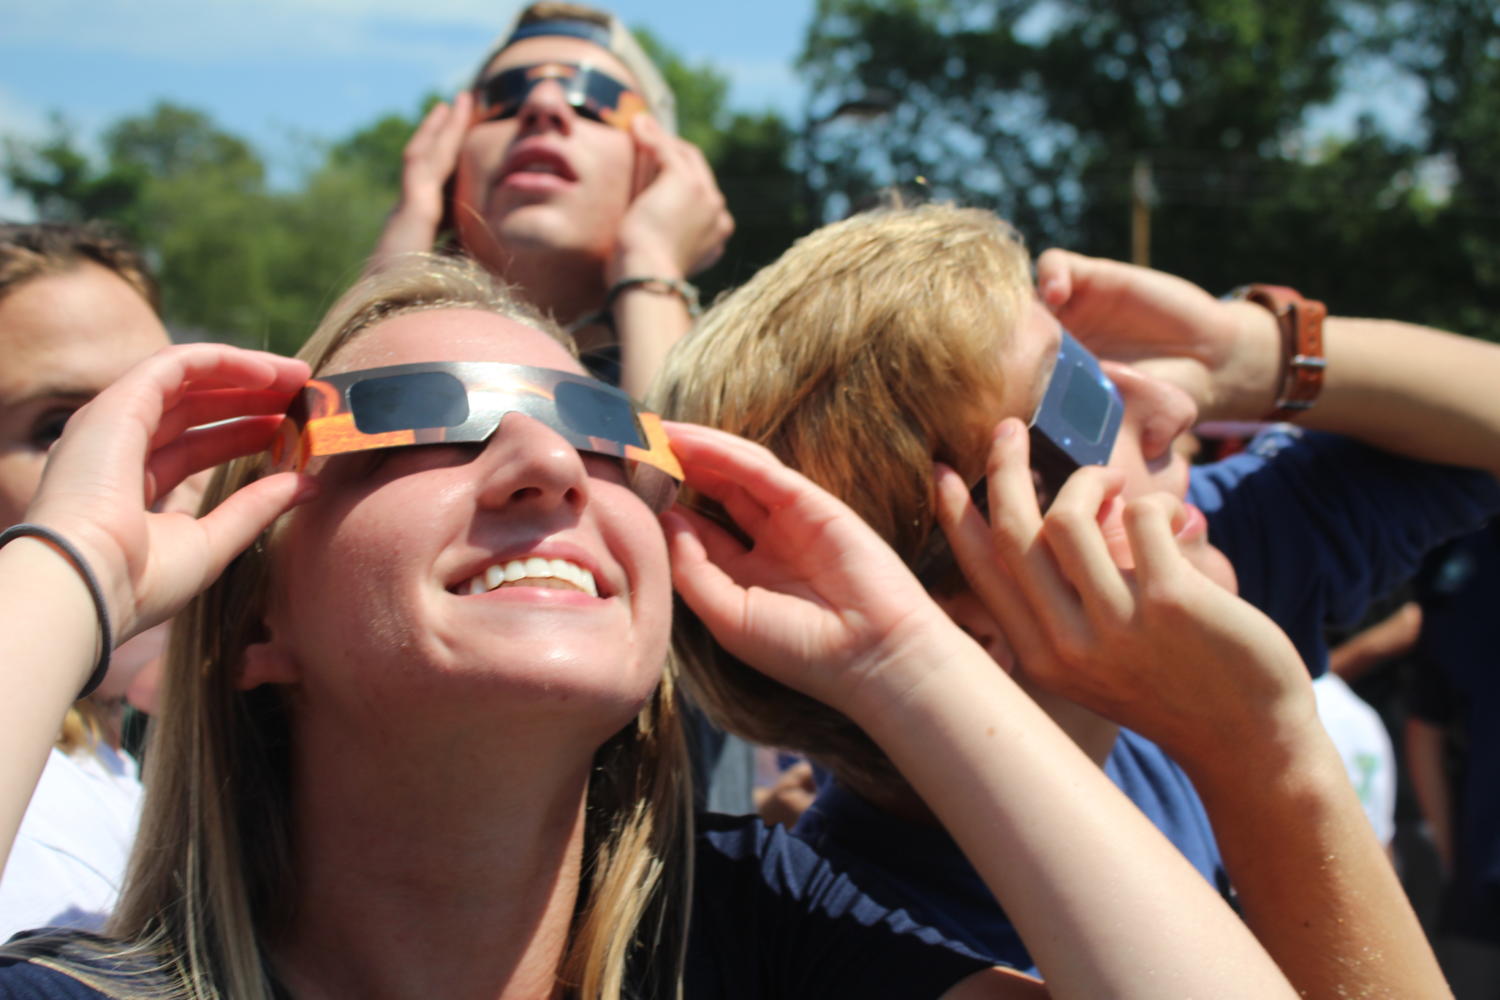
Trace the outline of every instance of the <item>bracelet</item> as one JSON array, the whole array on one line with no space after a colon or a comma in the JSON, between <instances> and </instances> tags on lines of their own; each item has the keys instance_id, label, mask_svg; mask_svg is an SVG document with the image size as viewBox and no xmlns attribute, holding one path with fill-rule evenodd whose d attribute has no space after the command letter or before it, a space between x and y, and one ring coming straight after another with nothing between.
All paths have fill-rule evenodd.
<instances>
[{"instance_id":1,"label":"bracelet","mask_svg":"<svg viewBox=\"0 0 1500 1000\"><path fill-rule=\"evenodd\" d=\"M1326 364L1323 348L1323 324L1327 313L1326 306L1320 301L1307 299L1289 287L1263 284L1252 284L1235 290L1232 297L1256 303L1272 313L1282 334L1285 366L1273 411L1264 418L1268 422L1284 421L1313 407L1323 387Z\"/></svg>"},{"instance_id":2,"label":"bracelet","mask_svg":"<svg viewBox=\"0 0 1500 1000\"><path fill-rule=\"evenodd\" d=\"M620 278L609 288L602 311L609 312L618 298L625 292L636 288L640 288L659 294L669 294L677 296L685 305L690 316L696 319L702 312L698 289L685 279L642 276Z\"/></svg>"},{"instance_id":3,"label":"bracelet","mask_svg":"<svg viewBox=\"0 0 1500 1000\"><path fill-rule=\"evenodd\" d=\"M15 538L26 536L39 538L49 543L68 557L83 580L94 603L101 634L101 650L98 662L76 699L84 699L98 687L107 673L113 646L112 632L108 610L102 589L91 568L78 550L60 534L45 525L22 522L0 532L0 548Z\"/></svg>"}]
</instances>

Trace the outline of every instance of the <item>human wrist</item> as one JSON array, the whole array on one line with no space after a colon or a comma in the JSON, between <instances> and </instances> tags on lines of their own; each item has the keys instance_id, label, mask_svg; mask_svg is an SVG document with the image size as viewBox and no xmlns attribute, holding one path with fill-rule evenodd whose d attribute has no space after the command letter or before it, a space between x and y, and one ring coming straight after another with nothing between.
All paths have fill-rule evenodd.
<instances>
[{"instance_id":1,"label":"human wrist","mask_svg":"<svg viewBox=\"0 0 1500 1000\"><path fill-rule=\"evenodd\" d=\"M684 279L650 274L632 274L620 278L612 282L607 292L604 309L608 311L613 310L627 297L646 295L659 296L677 300L691 318L696 318L702 311L697 287Z\"/></svg>"},{"instance_id":2,"label":"human wrist","mask_svg":"<svg viewBox=\"0 0 1500 1000\"><path fill-rule=\"evenodd\" d=\"M1286 704L1253 712L1238 724L1220 715L1198 738L1160 740L1161 746L1207 796L1211 790L1220 790L1227 797L1242 793L1248 767L1253 767L1256 782L1266 789L1312 780L1315 784L1332 776L1343 776L1342 764L1317 715L1315 701L1309 692L1305 699L1288 699Z\"/></svg>"},{"instance_id":3,"label":"human wrist","mask_svg":"<svg viewBox=\"0 0 1500 1000\"><path fill-rule=\"evenodd\" d=\"M1230 361L1216 376L1214 389L1215 403L1213 411L1204 413L1204 419L1231 421L1259 421L1274 408L1282 374L1283 345L1279 326L1274 316L1262 307L1244 300L1226 300L1222 304L1231 333Z\"/></svg>"},{"instance_id":4,"label":"human wrist","mask_svg":"<svg viewBox=\"0 0 1500 1000\"><path fill-rule=\"evenodd\" d=\"M1322 390L1326 365L1323 332L1327 311L1323 302L1306 298L1295 290L1285 286L1252 283L1235 290L1231 297L1253 304L1267 312L1276 323L1279 351L1271 405L1255 418L1264 421L1282 421L1296 418L1314 406Z\"/></svg>"},{"instance_id":5,"label":"human wrist","mask_svg":"<svg viewBox=\"0 0 1500 1000\"><path fill-rule=\"evenodd\" d=\"M989 679L1004 676L1001 668L945 615L939 611L937 617L907 623L900 637L892 637L877 650L872 650L867 662L852 673L860 679L841 703L832 706L852 720L881 746L912 731L914 720L942 715L954 697L962 698Z\"/></svg>"},{"instance_id":6,"label":"human wrist","mask_svg":"<svg viewBox=\"0 0 1500 1000\"><path fill-rule=\"evenodd\" d=\"M91 613L96 627L92 632L67 629L68 634L89 637L87 645L94 653L91 670L79 686L74 701L86 697L98 687L107 672L115 638L105 590L92 565L101 563L97 556L92 559L65 534L40 523L22 522L0 531L0 555L7 573L22 577L39 593L64 595L78 615Z\"/></svg>"}]
</instances>

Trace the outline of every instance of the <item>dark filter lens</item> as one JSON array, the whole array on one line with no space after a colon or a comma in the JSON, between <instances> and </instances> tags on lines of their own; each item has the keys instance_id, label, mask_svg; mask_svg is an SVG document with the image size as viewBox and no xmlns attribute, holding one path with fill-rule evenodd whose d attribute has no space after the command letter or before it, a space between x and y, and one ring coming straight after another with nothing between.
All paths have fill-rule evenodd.
<instances>
[{"instance_id":1,"label":"dark filter lens","mask_svg":"<svg viewBox=\"0 0 1500 1000\"><path fill-rule=\"evenodd\" d=\"M378 434L392 431L457 426L463 424L469 416L467 394L462 382L446 372L423 372L368 379L354 384L347 393L357 428L363 434Z\"/></svg>"}]
</instances>

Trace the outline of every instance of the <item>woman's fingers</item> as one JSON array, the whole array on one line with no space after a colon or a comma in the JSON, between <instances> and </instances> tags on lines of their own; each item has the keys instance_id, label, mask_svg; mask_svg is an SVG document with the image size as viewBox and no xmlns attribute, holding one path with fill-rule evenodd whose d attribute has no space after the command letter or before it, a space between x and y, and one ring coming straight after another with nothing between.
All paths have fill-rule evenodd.
<instances>
[{"instance_id":1,"label":"woman's fingers","mask_svg":"<svg viewBox=\"0 0 1500 1000\"><path fill-rule=\"evenodd\" d=\"M664 421L675 454L684 466L689 484L719 499L711 490L725 491L725 484L735 484L748 496L767 510L795 503L807 494L808 481L799 474L787 468L767 449L731 434L698 425ZM716 474L713 478L695 482L694 477L701 469Z\"/></svg>"},{"instance_id":2,"label":"woman's fingers","mask_svg":"<svg viewBox=\"0 0 1500 1000\"><path fill-rule=\"evenodd\" d=\"M163 414L152 440L152 447L159 447L170 442L189 429L239 417L254 415L279 415L285 413L294 395L264 390L218 389L200 390L192 389L179 398L177 402Z\"/></svg>"},{"instance_id":3,"label":"woman's fingers","mask_svg":"<svg viewBox=\"0 0 1500 1000\"><path fill-rule=\"evenodd\" d=\"M679 505L670 512L687 524L707 560L720 567L726 567L747 554L747 548L725 528L698 512Z\"/></svg>"},{"instance_id":4,"label":"woman's fingers","mask_svg":"<svg viewBox=\"0 0 1500 1000\"><path fill-rule=\"evenodd\" d=\"M701 518L690 519L679 510L670 510L660 517L668 544L674 588L715 637L726 638L743 618L743 591L707 549L704 537L698 529L704 526Z\"/></svg>"},{"instance_id":5,"label":"woman's fingers","mask_svg":"<svg viewBox=\"0 0 1500 1000\"><path fill-rule=\"evenodd\" d=\"M232 559L251 545L260 534L278 517L296 505L313 498L317 491L317 480L303 474L289 472L273 474L250 483L236 491L198 521L207 543L205 554L206 572L202 582L205 586L219 575Z\"/></svg>"},{"instance_id":6,"label":"woman's fingers","mask_svg":"<svg viewBox=\"0 0 1500 1000\"><path fill-rule=\"evenodd\" d=\"M264 451L275 437L284 419L278 414L240 418L186 431L175 440L156 451L147 462L144 500L146 506L151 506L189 476L232 459Z\"/></svg>"}]
</instances>

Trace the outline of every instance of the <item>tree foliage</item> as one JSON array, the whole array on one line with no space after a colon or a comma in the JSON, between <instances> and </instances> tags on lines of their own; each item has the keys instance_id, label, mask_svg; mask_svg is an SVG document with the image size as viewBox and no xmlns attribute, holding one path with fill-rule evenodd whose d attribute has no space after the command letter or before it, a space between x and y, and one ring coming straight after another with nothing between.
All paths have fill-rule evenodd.
<instances>
[{"instance_id":1,"label":"tree foliage","mask_svg":"<svg viewBox=\"0 0 1500 1000\"><path fill-rule=\"evenodd\" d=\"M1461 309L1441 303L1450 285L1492 290L1497 227L1461 223L1455 211L1475 222L1496 205L1496 9L1486 0L951 0L819 0L801 61L811 85L810 122L872 96L888 106L878 125L828 123L809 138L810 176L823 203L858 204L880 185L921 186L932 196L992 207L1016 222L1037 247L1057 243L1108 256L1129 257L1133 211L1143 199L1150 203L1151 263L1221 290L1247 280L1282 280L1323 296L1339 311L1422 319L1485 334L1494 314L1493 291ZM1423 81L1430 141L1387 132L1388 122L1369 118L1338 141L1310 137L1309 114L1347 94L1353 70L1385 59ZM1451 201L1429 182L1434 157L1457 168ZM1137 191L1137 164L1149 165L1150 191Z\"/></svg>"}]
</instances>

